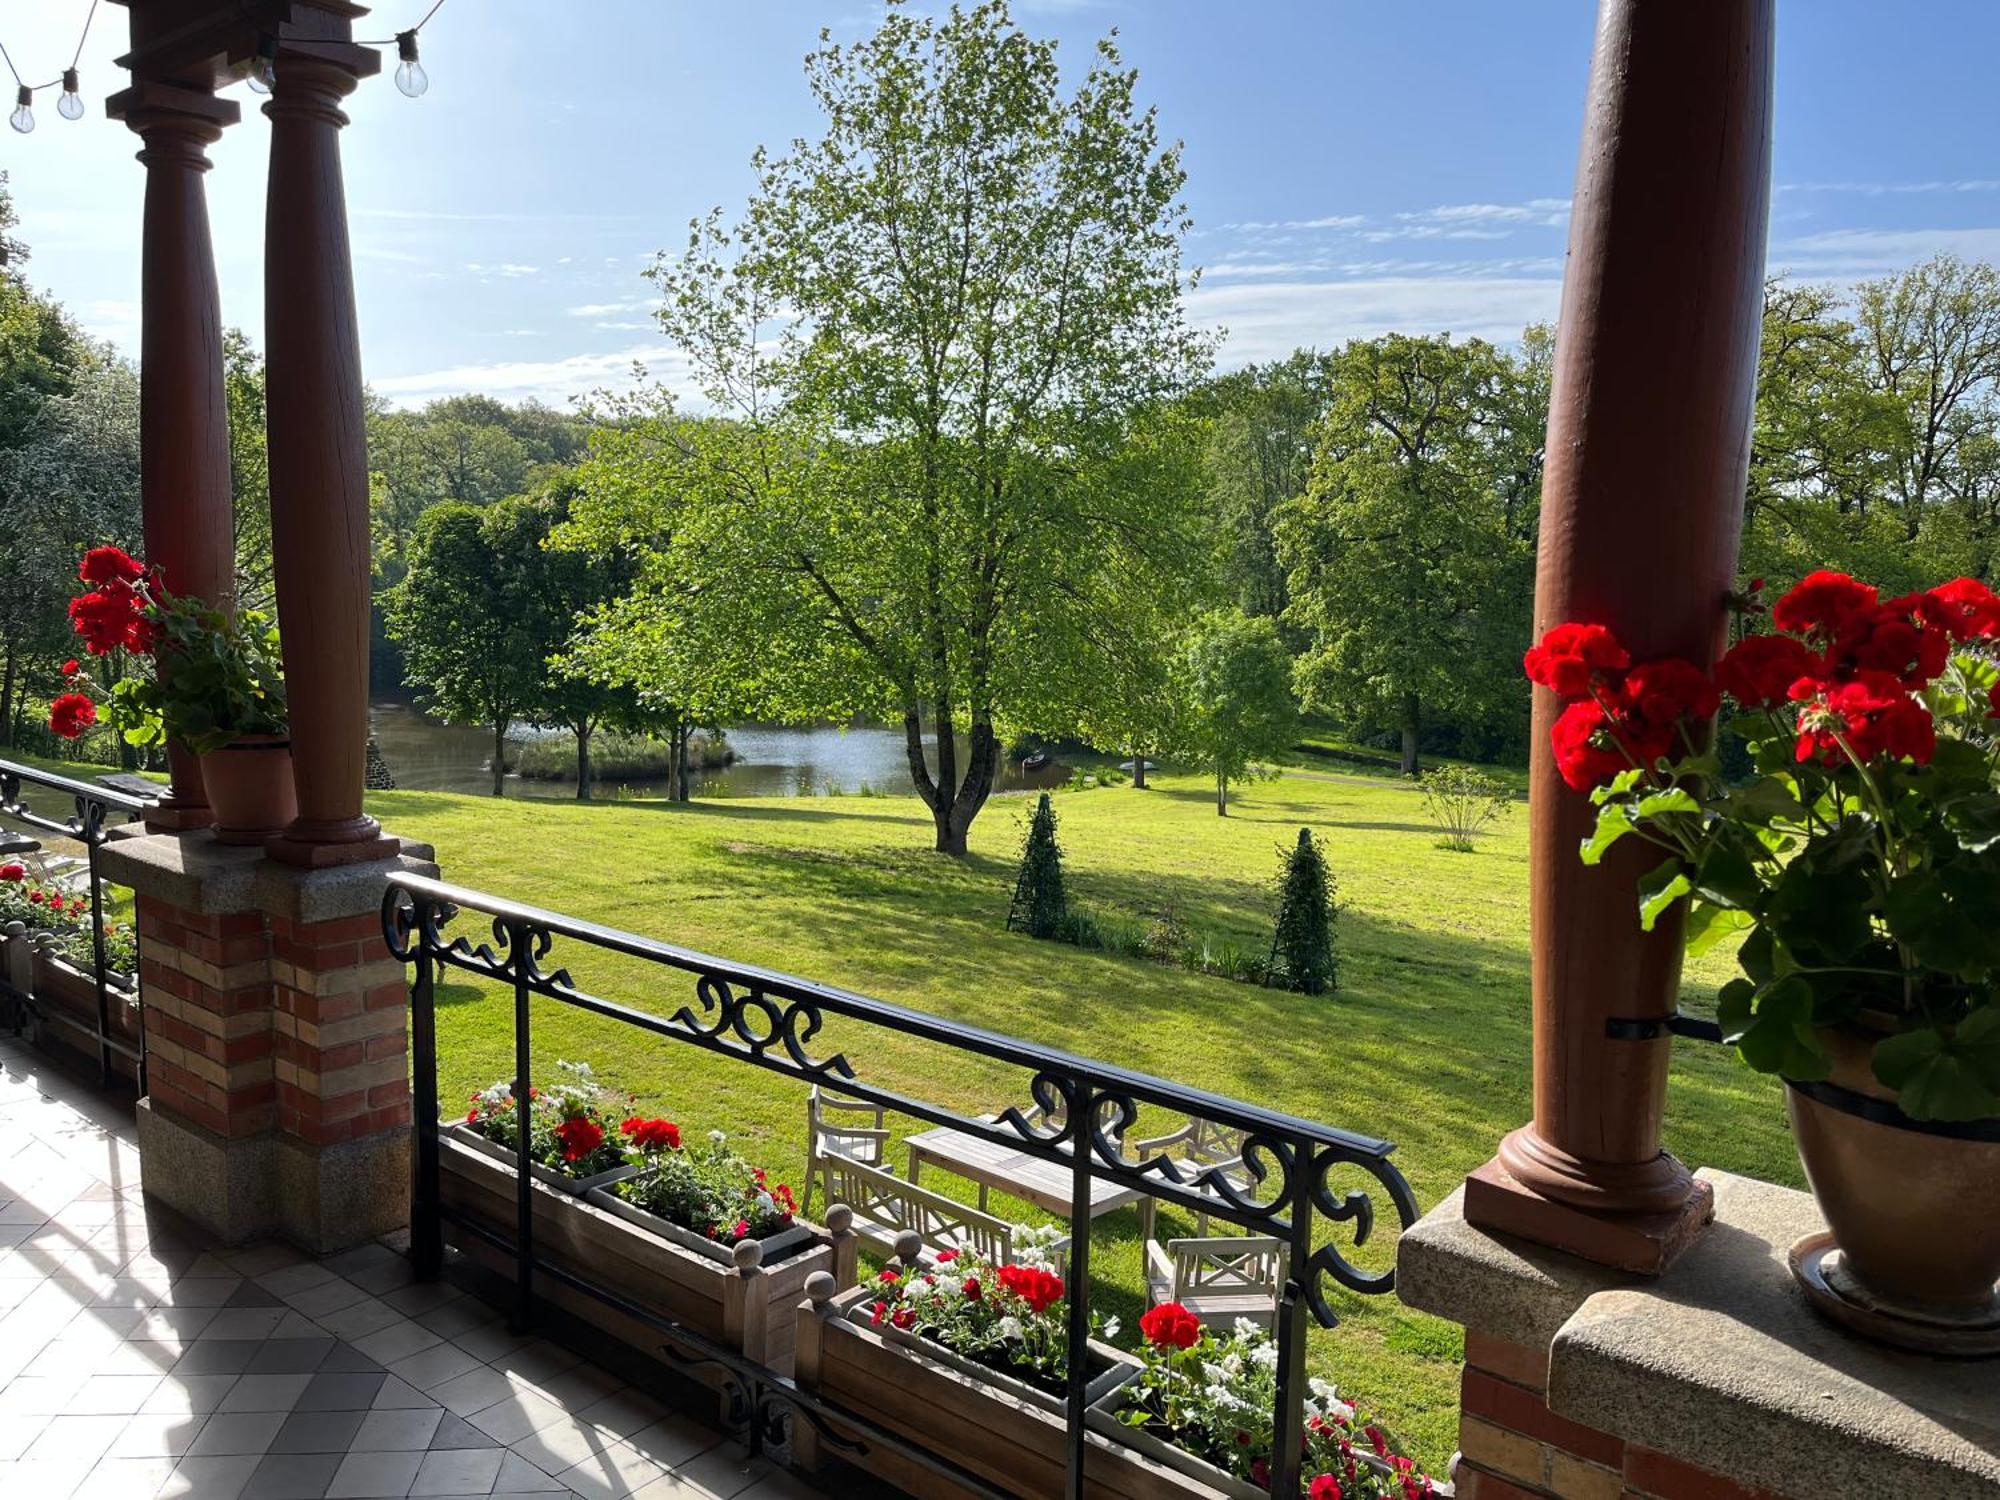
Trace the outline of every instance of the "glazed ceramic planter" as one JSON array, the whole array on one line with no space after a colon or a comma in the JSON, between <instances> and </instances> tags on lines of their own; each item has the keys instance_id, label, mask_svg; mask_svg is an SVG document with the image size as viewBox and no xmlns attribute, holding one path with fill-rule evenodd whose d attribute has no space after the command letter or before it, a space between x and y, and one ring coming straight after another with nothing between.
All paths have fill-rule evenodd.
<instances>
[{"instance_id":1,"label":"glazed ceramic planter","mask_svg":"<svg viewBox=\"0 0 2000 1500\"><path fill-rule=\"evenodd\" d=\"M535 1254L660 1316L733 1349L782 1375L792 1370L795 1322L791 1312L811 1274L833 1269L833 1249L817 1226L805 1225L806 1239L769 1264L758 1241L744 1241L721 1262L588 1200L567 1180L552 1182L537 1173L530 1182ZM440 1195L444 1204L512 1242L518 1230L517 1176L512 1153L479 1149L470 1131L440 1130ZM536 1294L654 1358L663 1339L658 1330L552 1278L539 1279ZM458 1248L503 1276L513 1276L513 1255L472 1235L461 1236Z\"/></svg>"},{"instance_id":2,"label":"glazed ceramic planter","mask_svg":"<svg viewBox=\"0 0 2000 1500\"><path fill-rule=\"evenodd\" d=\"M1793 1265L1816 1304L1865 1333L1906 1346L1965 1355L2000 1353L2000 1120L1958 1124L1911 1120L1896 1107L1896 1094L1875 1080L1870 1060L1876 1034L1833 1030L1822 1035L1835 1064L1826 1084L1787 1084L1787 1112L1811 1188L1828 1225L1830 1245L1808 1240L1793 1249Z\"/></svg>"},{"instance_id":3,"label":"glazed ceramic planter","mask_svg":"<svg viewBox=\"0 0 2000 1500\"><path fill-rule=\"evenodd\" d=\"M203 786L216 820L216 838L219 843L234 845L261 845L266 837L282 831L298 815L289 739L276 736L245 736L227 746L199 757Z\"/></svg>"},{"instance_id":4,"label":"glazed ceramic planter","mask_svg":"<svg viewBox=\"0 0 2000 1500\"><path fill-rule=\"evenodd\" d=\"M799 1306L797 1381L823 1399L1021 1500L1063 1494L1068 1451L1065 1404L1060 1398L915 1336L873 1326L868 1307L873 1297L865 1285L836 1295L810 1298ZM1228 1493L1093 1429L1086 1441L1086 1494L1096 1500L1217 1500ZM926 1497L955 1497L972 1493L911 1458L854 1431L866 1451L824 1450L890 1483ZM1090 1347L1110 1367L1092 1379L1092 1393L1102 1401L1137 1374L1138 1366L1115 1348L1093 1340ZM819 1434L804 1422L794 1427L794 1457L803 1467L815 1466L822 1451Z\"/></svg>"}]
</instances>

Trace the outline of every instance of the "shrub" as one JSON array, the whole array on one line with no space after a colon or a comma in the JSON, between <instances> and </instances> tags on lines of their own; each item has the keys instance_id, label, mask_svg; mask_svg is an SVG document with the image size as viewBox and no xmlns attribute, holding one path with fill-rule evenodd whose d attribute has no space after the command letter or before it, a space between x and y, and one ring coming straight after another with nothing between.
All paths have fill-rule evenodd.
<instances>
[{"instance_id":1,"label":"shrub","mask_svg":"<svg viewBox=\"0 0 2000 1500\"><path fill-rule=\"evenodd\" d=\"M1279 890L1279 905L1268 969L1268 982L1311 995L1337 988L1337 963L1334 944L1335 882L1309 829L1301 829L1296 846L1285 855Z\"/></svg>"},{"instance_id":2,"label":"shrub","mask_svg":"<svg viewBox=\"0 0 2000 1500\"><path fill-rule=\"evenodd\" d=\"M1064 933L1067 907L1053 805L1048 792L1041 793L1024 843L1016 888L1007 922L1008 930L1021 930L1036 938L1056 938Z\"/></svg>"},{"instance_id":3,"label":"shrub","mask_svg":"<svg viewBox=\"0 0 2000 1500\"><path fill-rule=\"evenodd\" d=\"M1421 776L1419 782L1427 812L1440 831L1439 847L1461 852L1474 852L1476 836L1511 810L1512 800L1503 784L1471 767L1453 764L1432 769Z\"/></svg>"}]
</instances>

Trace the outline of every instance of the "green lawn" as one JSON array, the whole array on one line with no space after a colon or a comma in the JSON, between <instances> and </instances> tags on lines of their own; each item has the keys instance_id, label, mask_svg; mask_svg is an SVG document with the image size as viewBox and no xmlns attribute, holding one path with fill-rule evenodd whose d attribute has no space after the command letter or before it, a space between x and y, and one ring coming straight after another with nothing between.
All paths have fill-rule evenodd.
<instances>
[{"instance_id":1,"label":"green lawn","mask_svg":"<svg viewBox=\"0 0 2000 1500\"><path fill-rule=\"evenodd\" d=\"M1436 849L1416 794L1397 784L1287 777L1245 788L1225 821L1200 778L1162 777L1155 789L1101 788L1056 798L1076 900L1131 917L1171 906L1187 926L1254 942L1266 939L1278 853L1304 823L1325 838L1340 884L1340 992L1309 999L1009 935L1003 925L1027 798L999 797L975 824L972 857L956 863L925 852L929 822L913 799L809 799L589 805L416 793L376 794L369 804L391 829L436 843L448 879L737 959L765 964L1397 1141L1396 1159L1428 1209L1529 1113L1525 815L1518 812L1472 856ZM537 1070L577 1056L693 1129L724 1128L751 1157L795 1178L802 1164L803 1090L792 1082L540 1001L534 1013ZM1344 1326L1315 1340L1314 1365L1378 1407L1430 1465L1441 1467L1455 1444L1457 1330L1384 1299L1340 1301ZM1668 1138L1688 1161L1798 1182L1777 1088L1720 1050L1689 1043L1677 1049ZM845 1051L866 1079L976 1112L1026 1100L1022 1075L840 1021L815 1046ZM511 1072L510 1014L504 999L464 982L447 991L439 1019L447 1101ZM668 1014L693 997L684 978L560 943L551 958L593 991ZM1135 1214L1100 1219L1094 1246L1105 1305L1122 1313L1130 1337L1141 1287ZM1691 1000L1702 1001L1728 966L1715 958L1690 977ZM1380 1232L1370 1260L1385 1260L1394 1235ZM1162 1234L1192 1232L1164 1213Z\"/></svg>"},{"instance_id":2,"label":"green lawn","mask_svg":"<svg viewBox=\"0 0 2000 1500\"><path fill-rule=\"evenodd\" d=\"M372 794L369 806L392 830L437 844L447 879L739 960L764 964L1396 1141L1396 1159L1428 1210L1529 1113L1525 809L1518 809L1470 856L1437 849L1412 788L1343 772L1289 775L1237 789L1230 818L1218 819L1205 778L1157 776L1150 791L1115 786L1056 796L1074 900L1129 920L1171 909L1190 930L1265 943L1280 852L1306 824L1325 840L1341 892L1339 993L1308 999L1011 935L1003 930L1015 855L1031 804L1025 796L997 797L974 826L971 858L957 863L928 853L929 819L913 798L732 799L705 803L516 801L420 792ZM537 1073L578 1056L693 1130L725 1129L752 1158L795 1180L803 1161L803 1089L790 1081L537 1000L534 1013ZM1455 1445L1457 1330L1386 1300L1339 1295L1342 1328L1315 1338L1313 1365L1380 1410L1427 1464L1440 1470ZM1668 1142L1688 1161L1799 1184L1777 1087L1717 1048L1680 1043L1668 1103ZM814 1047L845 1051L866 1079L976 1113L1027 1100L1022 1074L839 1021ZM508 998L455 982L439 1012L447 1102L512 1072ZM547 962L567 964L584 988L665 1014L693 999L684 977L560 943ZM1135 1213L1101 1218L1093 1243L1100 1298L1133 1332L1142 1285ZM1713 955L1689 974L1689 1002L1705 1006L1730 962ZM1392 1226L1383 1224L1365 1259L1379 1266L1393 1251ZM1162 1235L1193 1232L1174 1212L1161 1214Z\"/></svg>"}]
</instances>

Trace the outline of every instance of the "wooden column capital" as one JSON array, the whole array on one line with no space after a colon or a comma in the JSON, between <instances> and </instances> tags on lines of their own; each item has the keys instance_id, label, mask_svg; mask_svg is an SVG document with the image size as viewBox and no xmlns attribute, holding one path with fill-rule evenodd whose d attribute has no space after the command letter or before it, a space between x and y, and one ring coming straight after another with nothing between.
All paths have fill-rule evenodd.
<instances>
[{"instance_id":1,"label":"wooden column capital","mask_svg":"<svg viewBox=\"0 0 2000 1500\"><path fill-rule=\"evenodd\" d=\"M1724 640L1750 446L1761 315L1771 142L1774 0L1691 7L1668 0L1602 0L1572 211L1546 448L1534 631L1573 619L1611 626L1638 659L1674 654L1707 666ZM1562 782L1548 745L1555 696L1535 690L1530 774L1535 1117L1467 1182L1467 1218L1633 1269L1657 1269L1706 1217L1710 1199L1660 1141L1671 1039L1633 1040L1610 1021L1661 1018L1675 1010L1683 945L1678 911L1649 934L1640 931L1634 888L1652 860L1635 839L1590 869L1577 856L1596 809Z\"/></svg>"}]
</instances>

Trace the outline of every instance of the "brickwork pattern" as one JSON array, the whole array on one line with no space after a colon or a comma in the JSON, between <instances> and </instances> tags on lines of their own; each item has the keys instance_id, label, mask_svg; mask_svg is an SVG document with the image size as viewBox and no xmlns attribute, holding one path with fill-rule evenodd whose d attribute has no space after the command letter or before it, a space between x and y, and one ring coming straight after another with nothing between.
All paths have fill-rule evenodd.
<instances>
[{"instance_id":1,"label":"brickwork pattern","mask_svg":"<svg viewBox=\"0 0 2000 1500\"><path fill-rule=\"evenodd\" d=\"M1546 1406L1547 1351L1468 1331L1461 1397L1460 1458L1455 1474L1459 1500L1778 1500L1775 1496L1562 1417Z\"/></svg>"},{"instance_id":2,"label":"brickwork pattern","mask_svg":"<svg viewBox=\"0 0 2000 1500\"><path fill-rule=\"evenodd\" d=\"M154 1105L233 1140L276 1129L313 1146L334 1145L410 1125L411 1109L407 1070L406 991L402 966L389 955L376 918L368 915L305 923L256 912L203 916L142 895L138 901L141 991L148 1045L148 1084Z\"/></svg>"}]
</instances>

